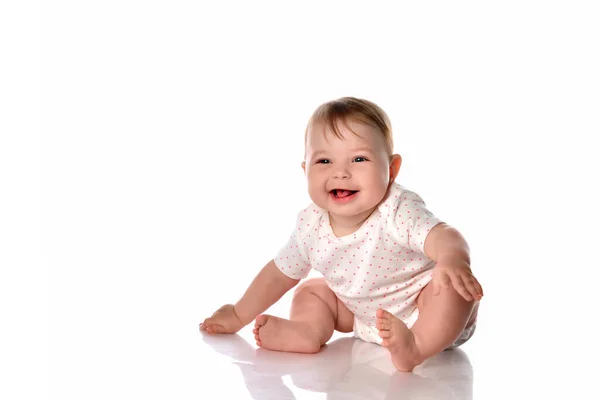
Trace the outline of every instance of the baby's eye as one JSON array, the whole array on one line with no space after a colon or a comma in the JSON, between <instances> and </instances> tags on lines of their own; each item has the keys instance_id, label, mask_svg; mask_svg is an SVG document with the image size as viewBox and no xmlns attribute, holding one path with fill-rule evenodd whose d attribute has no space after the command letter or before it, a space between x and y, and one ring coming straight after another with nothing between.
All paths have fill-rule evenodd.
<instances>
[{"instance_id":1,"label":"baby's eye","mask_svg":"<svg viewBox=\"0 0 600 400\"><path fill-rule=\"evenodd\" d=\"M353 159L353 162L363 162L368 160L364 157L358 156Z\"/></svg>"},{"instance_id":2,"label":"baby's eye","mask_svg":"<svg viewBox=\"0 0 600 400\"><path fill-rule=\"evenodd\" d=\"M330 160L326 159L320 159L316 161L316 164L329 164L330 162Z\"/></svg>"}]
</instances>

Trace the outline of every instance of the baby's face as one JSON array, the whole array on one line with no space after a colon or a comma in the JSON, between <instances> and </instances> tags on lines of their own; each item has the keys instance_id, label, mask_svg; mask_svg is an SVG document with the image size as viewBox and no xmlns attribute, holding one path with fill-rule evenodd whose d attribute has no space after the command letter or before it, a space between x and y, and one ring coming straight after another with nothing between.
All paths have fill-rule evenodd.
<instances>
[{"instance_id":1,"label":"baby's face","mask_svg":"<svg viewBox=\"0 0 600 400\"><path fill-rule=\"evenodd\" d=\"M339 129L343 136L342 140L330 132L325 132L326 127L322 124L314 125L307 135L305 164L303 166L307 175L309 194L313 202L330 213L333 221L340 218L350 222L354 220L366 219L385 196L390 182L390 157L387 153L383 136L378 129L358 122L348 121L351 131L342 123L339 124ZM359 136L351 132L355 131Z\"/></svg>"}]
</instances>

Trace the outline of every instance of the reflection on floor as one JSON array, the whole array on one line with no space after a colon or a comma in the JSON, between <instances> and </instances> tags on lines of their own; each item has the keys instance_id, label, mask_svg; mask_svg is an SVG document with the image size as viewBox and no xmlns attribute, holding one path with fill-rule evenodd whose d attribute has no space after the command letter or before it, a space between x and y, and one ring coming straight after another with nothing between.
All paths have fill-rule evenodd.
<instances>
[{"instance_id":1,"label":"reflection on floor","mask_svg":"<svg viewBox=\"0 0 600 400\"><path fill-rule=\"evenodd\" d=\"M203 334L203 339L207 346L224 356L231 358L231 362L239 368L248 392L248 398L259 399L296 399L294 393L307 391L323 394L320 398L335 399L455 399L468 400L473 398L473 371L466 353L460 349L448 350L428 360L410 373L396 371L392 364L387 350L377 345L364 342L350 336L335 338L318 353L312 355L276 352L257 348L239 335L213 335Z\"/></svg>"}]
</instances>

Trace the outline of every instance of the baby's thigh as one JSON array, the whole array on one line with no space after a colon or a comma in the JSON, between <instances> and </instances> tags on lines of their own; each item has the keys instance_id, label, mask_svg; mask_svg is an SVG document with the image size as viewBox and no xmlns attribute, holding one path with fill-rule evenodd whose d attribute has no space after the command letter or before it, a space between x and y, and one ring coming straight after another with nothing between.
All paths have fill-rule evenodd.
<instances>
[{"instance_id":1,"label":"baby's thigh","mask_svg":"<svg viewBox=\"0 0 600 400\"><path fill-rule=\"evenodd\" d=\"M433 285L431 281L419 292L419 293L416 300L417 306L417 307L421 313L427 304L425 303L429 303L429 299L433 296Z\"/></svg>"},{"instance_id":2,"label":"baby's thigh","mask_svg":"<svg viewBox=\"0 0 600 400\"><path fill-rule=\"evenodd\" d=\"M353 332L355 316L336 295L337 305L337 315L335 329L340 332L345 333Z\"/></svg>"}]
</instances>

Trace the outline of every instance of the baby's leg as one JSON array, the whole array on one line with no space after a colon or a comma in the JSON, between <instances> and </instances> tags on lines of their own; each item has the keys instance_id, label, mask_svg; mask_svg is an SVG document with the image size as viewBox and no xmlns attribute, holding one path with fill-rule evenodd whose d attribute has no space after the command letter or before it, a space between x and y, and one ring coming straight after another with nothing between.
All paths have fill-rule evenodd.
<instances>
[{"instance_id":1,"label":"baby's leg","mask_svg":"<svg viewBox=\"0 0 600 400\"><path fill-rule=\"evenodd\" d=\"M419 316L410 331L403 322L384 310L377 310L377 327L380 331L380 336L384 339L382 345L390 351L394 365L401 371L409 371L427 359L450 347L460 335L467 324L470 323L479 302L467 302L453 287L441 288L439 295L433 297L433 286L430 282L420 293L417 301Z\"/></svg>"},{"instance_id":2,"label":"baby's leg","mask_svg":"<svg viewBox=\"0 0 600 400\"><path fill-rule=\"evenodd\" d=\"M309 279L298 286L294 294L289 320L267 315L261 315L256 318L254 332L257 345L264 348L272 350L305 353L316 353L332 337L334 329L343 332L349 332L353 331L354 316L326 284L324 278Z\"/></svg>"}]
</instances>

